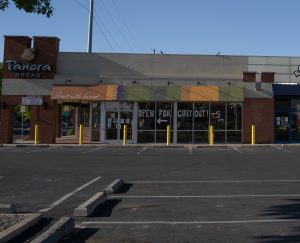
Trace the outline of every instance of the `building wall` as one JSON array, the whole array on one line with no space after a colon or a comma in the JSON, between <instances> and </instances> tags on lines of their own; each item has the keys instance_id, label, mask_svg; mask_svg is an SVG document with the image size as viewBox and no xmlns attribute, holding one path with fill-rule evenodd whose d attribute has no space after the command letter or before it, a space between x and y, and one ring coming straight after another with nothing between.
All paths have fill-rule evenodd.
<instances>
[{"instance_id":1,"label":"building wall","mask_svg":"<svg viewBox=\"0 0 300 243\"><path fill-rule=\"evenodd\" d=\"M251 143L251 126L255 124L256 130L256 143L260 144L269 143L274 143L274 100L267 98L245 98L243 105L243 142L247 144L247 143Z\"/></svg>"}]
</instances>

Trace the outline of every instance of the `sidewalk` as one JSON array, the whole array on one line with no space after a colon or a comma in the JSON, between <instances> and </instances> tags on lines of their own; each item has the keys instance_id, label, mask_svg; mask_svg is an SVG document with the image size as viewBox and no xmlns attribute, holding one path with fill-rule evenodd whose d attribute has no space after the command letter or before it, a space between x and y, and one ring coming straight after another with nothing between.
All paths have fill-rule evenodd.
<instances>
[{"instance_id":1,"label":"sidewalk","mask_svg":"<svg viewBox=\"0 0 300 243\"><path fill-rule=\"evenodd\" d=\"M28 141L24 142L11 144L0 144L0 147L96 147L94 148L99 147L128 148L137 147L135 148L145 147L168 148L185 148L190 147L194 148L217 147L227 148L238 147L238 148L243 147L296 147L300 147L300 143L284 144L258 144L254 145L248 144L216 144L212 145L206 144L171 144L168 146L164 143L156 143L134 144L129 144L125 145L119 144L113 144L87 143L82 145L76 144L40 144L36 145L35 146L34 141Z\"/></svg>"}]
</instances>

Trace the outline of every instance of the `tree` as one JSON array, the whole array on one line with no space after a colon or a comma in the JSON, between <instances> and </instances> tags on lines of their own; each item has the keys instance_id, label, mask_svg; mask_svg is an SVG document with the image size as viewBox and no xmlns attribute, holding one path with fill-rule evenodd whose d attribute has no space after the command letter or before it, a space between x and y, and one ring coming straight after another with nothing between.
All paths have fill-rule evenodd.
<instances>
[{"instance_id":1,"label":"tree","mask_svg":"<svg viewBox=\"0 0 300 243\"><path fill-rule=\"evenodd\" d=\"M51 0L11 0L19 10L23 10L28 13L35 13L45 15L49 18L50 17L53 15L53 10L54 10L51 3ZM9 7L10 1L10 0L5 0L0 0L0 10L4 11L5 9Z\"/></svg>"}]
</instances>

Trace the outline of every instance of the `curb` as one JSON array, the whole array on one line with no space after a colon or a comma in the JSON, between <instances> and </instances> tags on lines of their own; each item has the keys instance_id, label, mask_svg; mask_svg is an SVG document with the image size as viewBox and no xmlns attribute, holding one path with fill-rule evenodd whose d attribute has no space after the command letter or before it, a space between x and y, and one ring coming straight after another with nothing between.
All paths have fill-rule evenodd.
<instances>
[{"instance_id":1,"label":"curb","mask_svg":"<svg viewBox=\"0 0 300 243\"><path fill-rule=\"evenodd\" d=\"M25 219L18 223L12 226L1 232L0 233L0 243L4 243L10 240L11 240L22 233L26 230L28 229L38 222L42 217L42 215L37 213L32 213Z\"/></svg>"},{"instance_id":2,"label":"curb","mask_svg":"<svg viewBox=\"0 0 300 243\"><path fill-rule=\"evenodd\" d=\"M124 181L121 179L117 179L114 181L104 189L104 192L107 193L114 193L118 191L124 184Z\"/></svg>"},{"instance_id":3,"label":"curb","mask_svg":"<svg viewBox=\"0 0 300 243\"><path fill-rule=\"evenodd\" d=\"M12 214L16 213L16 208L14 204L0 204L0 214Z\"/></svg>"},{"instance_id":4,"label":"curb","mask_svg":"<svg viewBox=\"0 0 300 243\"><path fill-rule=\"evenodd\" d=\"M92 197L76 208L75 208L74 212L74 216L81 217L79 216L86 217L92 214L95 209L101 204L105 203L107 199L106 194L107 193L102 192L98 192Z\"/></svg>"},{"instance_id":5,"label":"curb","mask_svg":"<svg viewBox=\"0 0 300 243\"><path fill-rule=\"evenodd\" d=\"M44 243L54 243L59 241L63 237L68 234L73 230L74 226L74 219L70 217L63 217L60 219L47 230L30 242L33 243L39 243L43 242Z\"/></svg>"},{"instance_id":6,"label":"curb","mask_svg":"<svg viewBox=\"0 0 300 243\"><path fill-rule=\"evenodd\" d=\"M216 144L212 145L206 144L172 144L168 146L165 144L129 144L125 146L124 145L104 144L98 143L100 144L85 144L81 145L77 144L40 144L36 145L32 144L0 144L0 147L21 147L52 148L59 147L63 148L76 147L83 147L96 148L100 147L107 148L142 148L146 147L151 148L162 148L166 149L171 148L186 148L190 147L197 148L227 148L238 147L240 148L245 147L249 148L249 147L253 148L260 147L300 147L300 143L286 144L257 144L253 145L249 144Z\"/></svg>"}]
</instances>

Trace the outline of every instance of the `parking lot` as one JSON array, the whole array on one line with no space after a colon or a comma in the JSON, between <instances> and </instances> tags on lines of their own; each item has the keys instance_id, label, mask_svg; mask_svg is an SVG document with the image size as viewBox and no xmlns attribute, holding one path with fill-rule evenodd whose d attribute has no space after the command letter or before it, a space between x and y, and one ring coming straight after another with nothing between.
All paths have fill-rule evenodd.
<instances>
[{"instance_id":1,"label":"parking lot","mask_svg":"<svg viewBox=\"0 0 300 243\"><path fill-rule=\"evenodd\" d=\"M126 184L120 192L108 195L108 201L91 216L75 218L76 229L62 241L65 242L243 242L300 242L300 146L279 146L253 147L227 146L223 147L197 147L193 146L177 147L150 147L146 146L136 147L77 146L67 147L0 147L0 203L15 203L19 212L41 212L50 222L62 216L72 216L75 208L97 192L102 190L116 178L123 178Z\"/></svg>"}]
</instances>

